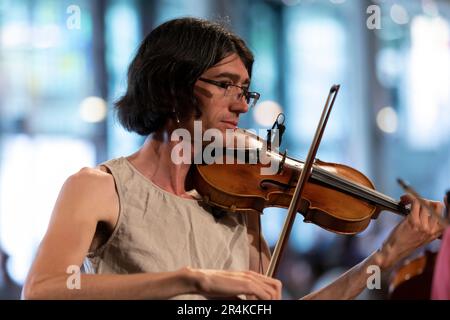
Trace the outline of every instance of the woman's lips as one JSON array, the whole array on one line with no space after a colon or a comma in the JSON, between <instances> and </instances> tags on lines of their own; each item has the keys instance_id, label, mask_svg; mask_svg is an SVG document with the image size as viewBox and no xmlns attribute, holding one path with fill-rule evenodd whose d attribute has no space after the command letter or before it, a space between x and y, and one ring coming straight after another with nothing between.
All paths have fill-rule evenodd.
<instances>
[{"instance_id":1,"label":"woman's lips","mask_svg":"<svg viewBox=\"0 0 450 320\"><path fill-rule=\"evenodd\" d=\"M227 121L229 120L225 120L221 122L225 123L228 126L234 129L235 128L237 127L238 123L237 121L231 121L233 120Z\"/></svg>"}]
</instances>

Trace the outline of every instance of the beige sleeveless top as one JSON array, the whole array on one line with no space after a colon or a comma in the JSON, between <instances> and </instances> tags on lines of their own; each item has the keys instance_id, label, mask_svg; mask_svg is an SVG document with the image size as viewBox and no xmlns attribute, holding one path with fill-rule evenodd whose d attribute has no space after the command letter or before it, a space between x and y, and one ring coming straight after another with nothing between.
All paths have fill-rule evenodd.
<instances>
[{"instance_id":1,"label":"beige sleeveless top","mask_svg":"<svg viewBox=\"0 0 450 320\"><path fill-rule=\"evenodd\" d=\"M114 178L119 199L120 207L118 222L108 241L94 252L89 253L85 261L85 268L87 273L107 273L126 274L133 273L174 271L186 266L196 268L230 270L249 270L249 245L247 235L246 215L229 213L221 218L217 219L200 205L201 201L179 197L160 188L143 175L125 158L121 157L103 163L110 171ZM205 299L197 295L183 295L175 297L181 299Z\"/></svg>"}]
</instances>

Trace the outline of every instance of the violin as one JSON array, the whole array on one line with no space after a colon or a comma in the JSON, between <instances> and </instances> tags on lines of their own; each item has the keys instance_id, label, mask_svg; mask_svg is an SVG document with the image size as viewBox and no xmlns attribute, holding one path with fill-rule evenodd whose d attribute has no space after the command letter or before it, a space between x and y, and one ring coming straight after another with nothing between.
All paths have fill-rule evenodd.
<instances>
[{"instance_id":1,"label":"violin","mask_svg":"<svg viewBox=\"0 0 450 320\"><path fill-rule=\"evenodd\" d=\"M263 147L268 143L260 137L243 129L236 129L235 134L238 138L245 139L245 146L248 160L250 151L257 153L259 158L268 157L277 168L276 172L270 175L261 175L262 169L268 166L259 162L250 164L233 162L226 158L231 156L225 153L223 162L228 164L199 164L195 166L192 178L195 188L202 196L205 203L228 211L242 213L252 212L261 214L266 207L277 207L288 208L301 172L304 166L303 162ZM304 222L313 223L327 230L341 234L356 234L366 229L372 219L377 218L380 211L387 210L403 216L408 214L409 210L401 203L375 190L374 184L363 174L352 167L341 164L324 162L316 159L310 178L306 184L299 207L298 212L304 216Z\"/></svg>"},{"instance_id":2,"label":"violin","mask_svg":"<svg viewBox=\"0 0 450 320\"><path fill-rule=\"evenodd\" d=\"M431 290L435 264L437 255L437 252L426 250L424 254L412 260L407 261L399 268L392 275L389 288L389 300L429 300L431 297Z\"/></svg>"}]
</instances>

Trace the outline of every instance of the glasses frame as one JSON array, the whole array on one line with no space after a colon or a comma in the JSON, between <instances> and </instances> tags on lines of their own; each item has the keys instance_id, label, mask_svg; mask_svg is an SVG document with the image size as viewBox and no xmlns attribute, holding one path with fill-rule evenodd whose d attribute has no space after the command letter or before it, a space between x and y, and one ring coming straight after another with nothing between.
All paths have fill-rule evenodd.
<instances>
[{"instance_id":1,"label":"glasses frame","mask_svg":"<svg viewBox=\"0 0 450 320\"><path fill-rule=\"evenodd\" d=\"M252 107L256 104L260 97L260 93L256 92L249 91L247 87L245 87L229 83L217 81L201 77L198 80L214 85L221 88L225 89L225 95L227 95L226 93L230 86L231 87L236 87L242 90L241 91L241 92L237 98L240 99L244 96L246 100L246 103L249 104L250 100L250 99L254 99L254 102L248 107Z\"/></svg>"}]
</instances>

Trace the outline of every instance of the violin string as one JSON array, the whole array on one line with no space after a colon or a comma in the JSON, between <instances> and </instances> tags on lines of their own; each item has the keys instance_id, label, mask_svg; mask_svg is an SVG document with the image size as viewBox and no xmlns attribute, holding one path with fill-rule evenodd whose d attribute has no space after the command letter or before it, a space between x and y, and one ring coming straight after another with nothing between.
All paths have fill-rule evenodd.
<instances>
[{"instance_id":1,"label":"violin string","mask_svg":"<svg viewBox=\"0 0 450 320\"><path fill-rule=\"evenodd\" d=\"M392 210L395 212L400 213L401 211L399 205L395 202L380 196L376 194L371 192L371 189L366 190L362 186L353 183L347 180L331 175L327 172L313 171L312 177L322 182L326 183L339 189L347 192L353 195L358 196L363 199L374 203ZM330 181L325 180L330 178Z\"/></svg>"},{"instance_id":2,"label":"violin string","mask_svg":"<svg viewBox=\"0 0 450 320\"><path fill-rule=\"evenodd\" d=\"M383 199L384 201L389 202L393 204L397 204L397 202L393 199L375 190L371 189L367 187L354 182L332 174L324 169L318 168L316 166L315 170L328 177L335 180L346 184L353 187L358 188L370 194L378 197Z\"/></svg>"},{"instance_id":3,"label":"violin string","mask_svg":"<svg viewBox=\"0 0 450 320\"><path fill-rule=\"evenodd\" d=\"M341 185L336 187L340 188L350 193L358 196L390 209L397 213L401 212L398 202L391 198L377 191L335 175L331 173L324 169L318 168L317 165L313 165L313 169L312 178L320 178L328 179L331 181L323 180L321 182L330 184L338 182ZM303 167L301 162L290 157L286 157L285 161L285 165L297 168L301 170ZM281 161L283 155L278 154L273 152L267 152L268 155Z\"/></svg>"},{"instance_id":4,"label":"violin string","mask_svg":"<svg viewBox=\"0 0 450 320\"><path fill-rule=\"evenodd\" d=\"M355 188L361 189L367 193L371 194L380 198L392 204L397 204L397 203L394 199L387 196L375 190L371 189L367 187L354 182L335 175L329 172L328 171L317 167L317 165L313 165L314 169L313 171L320 172L320 174L322 174L335 181L338 181ZM289 158L292 162L291 165L296 167L297 168L302 169L302 163L293 159ZM288 161L285 162L288 164Z\"/></svg>"}]
</instances>

